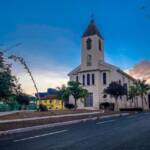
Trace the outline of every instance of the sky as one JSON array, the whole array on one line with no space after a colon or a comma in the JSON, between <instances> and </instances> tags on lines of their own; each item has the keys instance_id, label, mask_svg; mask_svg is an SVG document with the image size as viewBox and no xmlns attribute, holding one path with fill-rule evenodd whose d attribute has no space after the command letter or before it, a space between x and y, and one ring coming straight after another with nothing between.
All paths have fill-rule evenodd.
<instances>
[{"instance_id":1,"label":"sky","mask_svg":"<svg viewBox=\"0 0 150 150\"><path fill-rule=\"evenodd\" d=\"M3 50L19 42L21 45L10 50L6 55L14 54L23 57L31 70L36 81L39 91L44 91L50 87L56 87L60 86L68 81L68 77L67 74L75 67L80 64L81 37L89 22L93 13L96 24L104 38L105 56L105 61L115 65L126 71L133 76L146 79L150 81L150 57L150 0L72 0L0 0L0 49ZM35 93L33 85L27 73L21 65L11 62L13 65L13 72L17 77L25 92L31 94ZM146 67L146 69L140 70Z\"/></svg>"}]
</instances>

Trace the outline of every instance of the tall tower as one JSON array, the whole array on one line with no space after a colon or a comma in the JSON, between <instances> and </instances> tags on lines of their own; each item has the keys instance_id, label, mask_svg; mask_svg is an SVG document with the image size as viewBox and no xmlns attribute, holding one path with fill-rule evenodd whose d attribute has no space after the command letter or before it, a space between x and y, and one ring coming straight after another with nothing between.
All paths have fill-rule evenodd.
<instances>
[{"instance_id":1,"label":"tall tower","mask_svg":"<svg viewBox=\"0 0 150 150\"><path fill-rule=\"evenodd\" d=\"M95 21L92 19L89 24L87 28L83 34L82 37L82 42L81 59L81 69L84 70L89 70L98 69L99 63L104 61L104 56L103 43L103 39L97 27L96 26Z\"/></svg>"}]
</instances>

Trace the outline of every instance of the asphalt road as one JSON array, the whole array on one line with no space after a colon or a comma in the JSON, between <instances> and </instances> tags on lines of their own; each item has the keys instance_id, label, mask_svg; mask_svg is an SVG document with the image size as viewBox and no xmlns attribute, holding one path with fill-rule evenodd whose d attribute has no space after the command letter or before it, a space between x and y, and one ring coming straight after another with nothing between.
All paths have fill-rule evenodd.
<instances>
[{"instance_id":1,"label":"asphalt road","mask_svg":"<svg viewBox=\"0 0 150 150\"><path fill-rule=\"evenodd\" d=\"M43 129L44 130L33 131L4 136L0 140L0 150L150 150L150 113L140 113L130 116L126 116L122 117L105 119L101 120L91 121L70 125L63 126L59 127Z\"/></svg>"}]
</instances>

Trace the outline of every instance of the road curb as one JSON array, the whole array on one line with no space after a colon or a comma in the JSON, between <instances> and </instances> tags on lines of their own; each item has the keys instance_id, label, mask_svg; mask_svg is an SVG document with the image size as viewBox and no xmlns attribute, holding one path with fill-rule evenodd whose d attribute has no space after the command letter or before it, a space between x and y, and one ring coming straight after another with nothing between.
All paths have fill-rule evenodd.
<instances>
[{"instance_id":1,"label":"road curb","mask_svg":"<svg viewBox=\"0 0 150 150\"><path fill-rule=\"evenodd\" d=\"M53 118L68 117L81 116L86 115L90 115L103 114L100 112L90 112L86 113L81 113L71 114L57 115L50 116L38 117L26 118L20 119L6 120L0 120L0 124L5 123L19 122L26 121L32 121L36 120L49 119Z\"/></svg>"},{"instance_id":2,"label":"road curb","mask_svg":"<svg viewBox=\"0 0 150 150\"><path fill-rule=\"evenodd\" d=\"M129 113L122 113L118 114L107 115L99 117L94 117L82 119L75 120L63 122L54 123L42 125L35 126L22 128L15 129L4 131L0 131L0 136L5 135L16 133L28 132L29 131L37 130L46 128L59 126L66 125L74 124L82 122L84 122L92 120L103 119L107 118L116 117L127 116L131 114Z\"/></svg>"}]
</instances>

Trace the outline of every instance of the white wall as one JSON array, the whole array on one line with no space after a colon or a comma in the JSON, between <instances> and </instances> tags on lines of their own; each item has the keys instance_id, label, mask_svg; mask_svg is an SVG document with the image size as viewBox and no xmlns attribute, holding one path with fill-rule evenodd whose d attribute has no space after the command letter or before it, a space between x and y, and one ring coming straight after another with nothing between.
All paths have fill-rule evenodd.
<instances>
[{"instance_id":1,"label":"white wall","mask_svg":"<svg viewBox=\"0 0 150 150\"><path fill-rule=\"evenodd\" d=\"M103 92L104 89L113 81L117 81L121 80L121 82L122 84L127 83L128 87L132 85L133 83L133 81L126 76L116 71L111 69L110 71L89 71L81 73L75 74L77 75L72 75L70 76L70 80L76 81L76 76L78 75L79 82L82 84L82 79L83 73L85 76L85 86L82 87L86 89L90 92L88 93L93 93L93 108L98 109L99 109L99 104L102 102L111 102L115 103L115 100L108 95L107 96L106 98L103 98L104 93ZM118 99L118 104L119 108L134 107L137 105L133 102L132 104L131 101L127 101L126 96L123 96L122 99ZM89 75L95 74L95 85L92 85L88 86L87 83L87 74L91 74ZM106 72L107 76L107 84L105 85L103 85L103 78L102 76L103 72ZM84 107L84 103L82 103L79 99L78 102L78 108L82 108ZM138 108L142 106L141 100L138 96ZM74 103L74 101L73 97L70 97L70 103ZM144 103L144 108L147 109L148 109L148 105ZM147 102L148 104L148 99Z\"/></svg>"}]
</instances>

